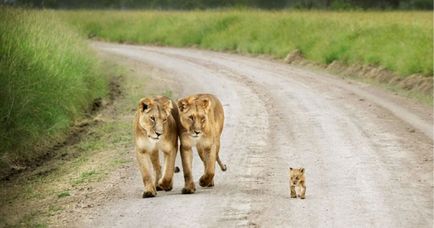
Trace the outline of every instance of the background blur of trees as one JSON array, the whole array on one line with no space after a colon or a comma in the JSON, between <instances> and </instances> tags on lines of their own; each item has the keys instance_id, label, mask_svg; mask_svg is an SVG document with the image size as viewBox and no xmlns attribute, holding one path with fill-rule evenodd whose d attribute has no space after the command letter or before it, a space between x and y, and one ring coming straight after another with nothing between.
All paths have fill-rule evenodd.
<instances>
[{"instance_id":1,"label":"background blur of trees","mask_svg":"<svg viewBox=\"0 0 434 228\"><path fill-rule=\"evenodd\" d=\"M241 8L245 7L269 9L294 8L307 9L330 9L334 10L345 9L417 9L433 10L433 0L0 0L0 2L7 4L31 6L30 7L71 9L80 8L101 8L124 9L150 8L153 9L197 9L216 8L237 7Z\"/></svg>"}]
</instances>

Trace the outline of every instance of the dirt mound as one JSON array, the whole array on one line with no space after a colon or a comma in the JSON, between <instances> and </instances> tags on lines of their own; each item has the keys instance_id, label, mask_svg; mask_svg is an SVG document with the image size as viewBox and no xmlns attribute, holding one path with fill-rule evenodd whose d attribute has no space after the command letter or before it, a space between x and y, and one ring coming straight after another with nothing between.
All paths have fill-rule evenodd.
<instances>
[{"instance_id":1,"label":"dirt mound","mask_svg":"<svg viewBox=\"0 0 434 228\"><path fill-rule=\"evenodd\" d=\"M295 50L291 52L285 57L284 62L289 64L292 63L298 62L304 60L302 53L299 49L295 49Z\"/></svg>"},{"instance_id":2,"label":"dirt mound","mask_svg":"<svg viewBox=\"0 0 434 228\"><path fill-rule=\"evenodd\" d=\"M390 85L397 86L405 90L412 91L416 91L426 95L432 95L433 91L433 77L416 74L412 75L408 77L404 77L397 75L390 71L382 67L367 65L361 65L357 64L351 65L346 65L337 61L333 61L332 63L326 66L326 70L342 75L353 77L370 79L386 84Z\"/></svg>"}]
</instances>

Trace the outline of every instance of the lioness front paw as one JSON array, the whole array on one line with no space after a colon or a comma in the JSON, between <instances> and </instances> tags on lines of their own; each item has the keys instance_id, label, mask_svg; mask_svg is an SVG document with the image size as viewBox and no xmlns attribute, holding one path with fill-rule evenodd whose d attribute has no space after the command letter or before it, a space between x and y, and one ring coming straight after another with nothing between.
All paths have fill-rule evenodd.
<instances>
[{"instance_id":1,"label":"lioness front paw","mask_svg":"<svg viewBox=\"0 0 434 228\"><path fill-rule=\"evenodd\" d=\"M159 181L158 182L157 186L157 190L160 189L166 191L171 191L173 187L173 185L171 181L166 181L163 179Z\"/></svg>"},{"instance_id":2,"label":"lioness front paw","mask_svg":"<svg viewBox=\"0 0 434 228\"><path fill-rule=\"evenodd\" d=\"M146 198L155 197L157 193L156 191L144 191L143 196L141 197Z\"/></svg>"},{"instance_id":3,"label":"lioness front paw","mask_svg":"<svg viewBox=\"0 0 434 228\"><path fill-rule=\"evenodd\" d=\"M214 185L214 183L213 178L205 175L204 175L200 178L199 183L201 187L213 187Z\"/></svg>"},{"instance_id":4,"label":"lioness front paw","mask_svg":"<svg viewBox=\"0 0 434 228\"><path fill-rule=\"evenodd\" d=\"M185 184L184 188L182 190L182 194L191 194L195 192L196 190L195 185L193 181L187 181Z\"/></svg>"},{"instance_id":5,"label":"lioness front paw","mask_svg":"<svg viewBox=\"0 0 434 228\"><path fill-rule=\"evenodd\" d=\"M185 188L185 186L182 190L182 194L193 194L195 192L195 188L191 189L192 188Z\"/></svg>"}]
</instances>

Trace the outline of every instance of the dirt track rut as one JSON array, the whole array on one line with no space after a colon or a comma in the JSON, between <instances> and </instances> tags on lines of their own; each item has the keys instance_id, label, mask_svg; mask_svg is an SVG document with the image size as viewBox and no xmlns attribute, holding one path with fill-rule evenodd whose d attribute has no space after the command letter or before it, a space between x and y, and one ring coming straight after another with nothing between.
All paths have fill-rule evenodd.
<instances>
[{"instance_id":1,"label":"dirt track rut","mask_svg":"<svg viewBox=\"0 0 434 228\"><path fill-rule=\"evenodd\" d=\"M228 172L217 171L214 188L201 188L193 195L180 195L183 184L182 174L175 176L174 189L170 192L160 192L156 198L141 199L142 183L137 169L128 183L121 187L125 197L115 198L97 209L99 217L82 221L83 225L107 227L152 227L156 226L199 227L245 226L278 227L299 226L364 227L368 226L405 227L433 227L433 171L432 110L428 108L364 84L348 81L323 73L293 67L274 61L199 50L95 43L94 47L105 53L117 55L160 69L164 76L177 83L180 96L201 92L213 93L221 99L225 109L226 119L222 142L221 157L228 165ZM307 196L306 200L290 199L287 172L289 166L305 167L307 175ZM197 180L204 169L195 152L193 167L193 177ZM176 164L181 165L179 156Z\"/></svg>"}]
</instances>

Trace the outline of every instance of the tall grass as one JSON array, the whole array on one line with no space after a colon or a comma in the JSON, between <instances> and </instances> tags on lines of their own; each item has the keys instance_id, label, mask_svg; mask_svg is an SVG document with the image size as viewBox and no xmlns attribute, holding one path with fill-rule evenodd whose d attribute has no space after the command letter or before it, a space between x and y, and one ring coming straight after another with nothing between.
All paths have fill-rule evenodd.
<instances>
[{"instance_id":1,"label":"tall grass","mask_svg":"<svg viewBox=\"0 0 434 228\"><path fill-rule=\"evenodd\" d=\"M0 7L0 154L1 158L0 171L2 171L15 161L25 159L31 160L39 154L35 152L64 137L73 120L81 116L83 112L95 98L105 95L107 91L105 78L103 78L93 53L88 49L87 44L81 36L59 21L59 19L53 12L16 9Z\"/></svg>"},{"instance_id":2,"label":"tall grass","mask_svg":"<svg viewBox=\"0 0 434 228\"><path fill-rule=\"evenodd\" d=\"M349 64L372 64L384 67L403 76L419 73L431 77L433 73L433 31L432 12L336 12L314 11L280 11L274 12L266 11L246 10L236 11L192 11L188 12L174 11L64 11L60 13L68 22L80 29L82 33L91 37L95 36L107 41L167 45L180 47L187 46L195 46L215 50L231 50L242 53L267 54L277 57L283 57L294 49L299 49L307 59L326 64L336 60Z\"/></svg>"}]
</instances>

